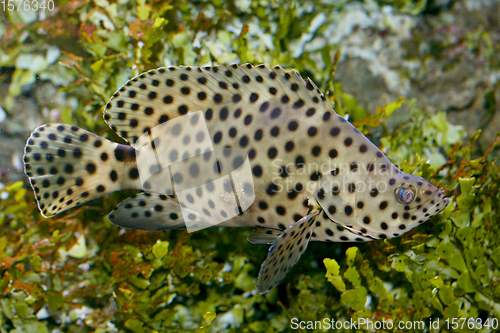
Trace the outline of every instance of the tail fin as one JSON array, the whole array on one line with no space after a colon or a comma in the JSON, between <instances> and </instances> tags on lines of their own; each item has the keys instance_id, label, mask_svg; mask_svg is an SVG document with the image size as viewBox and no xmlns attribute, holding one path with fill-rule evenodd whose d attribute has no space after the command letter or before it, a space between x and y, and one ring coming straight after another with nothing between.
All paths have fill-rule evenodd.
<instances>
[{"instance_id":1,"label":"tail fin","mask_svg":"<svg viewBox=\"0 0 500 333\"><path fill-rule=\"evenodd\" d=\"M129 188L141 188L136 162L135 149L129 146L117 144L77 127L63 124L47 124L39 127L33 131L26 144L24 158L25 172L29 178L37 200L40 211L44 217L49 217L89 201L118 190Z\"/></svg>"}]
</instances>

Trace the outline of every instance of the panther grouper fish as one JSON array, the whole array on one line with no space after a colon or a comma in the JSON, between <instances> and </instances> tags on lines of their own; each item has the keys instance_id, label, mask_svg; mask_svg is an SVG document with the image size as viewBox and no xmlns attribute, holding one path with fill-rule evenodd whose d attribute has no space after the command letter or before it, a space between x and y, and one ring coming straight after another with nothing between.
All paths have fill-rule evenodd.
<instances>
[{"instance_id":1,"label":"panther grouper fish","mask_svg":"<svg viewBox=\"0 0 500 333\"><path fill-rule=\"evenodd\" d=\"M248 237L251 243L272 245L259 273L257 289L263 294L278 284L306 249L309 241L358 242L397 237L416 227L444 209L449 202L444 193L422 178L399 171L376 146L345 119L336 114L324 96L310 79L303 79L295 70L287 71L280 67L241 65L205 67L173 67L151 70L130 80L114 94L105 108L104 119L129 145L118 144L77 127L64 124L45 124L34 130L27 142L24 159L26 173L34 190L40 211L44 217L50 217L101 196L123 189L138 189L143 191L119 204L108 217L111 222L122 227L146 230L184 229L188 223L219 221L218 226L257 227ZM175 186L180 180L192 184L180 190ZM250 177L244 178L245 165Z\"/></svg>"}]
</instances>

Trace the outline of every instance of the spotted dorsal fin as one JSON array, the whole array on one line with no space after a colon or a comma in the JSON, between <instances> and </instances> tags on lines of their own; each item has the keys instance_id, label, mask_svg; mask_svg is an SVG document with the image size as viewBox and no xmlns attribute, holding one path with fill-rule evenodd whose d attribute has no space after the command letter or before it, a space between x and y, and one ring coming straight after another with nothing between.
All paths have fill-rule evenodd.
<instances>
[{"instance_id":1,"label":"spotted dorsal fin","mask_svg":"<svg viewBox=\"0 0 500 333\"><path fill-rule=\"evenodd\" d=\"M287 72L282 68L278 66L271 68L264 65L254 66L250 64L241 65L205 67L177 67L161 68L144 73L130 80L114 94L106 106L104 118L110 127L119 135L134 146L140 136L148 132L154 127L169 120L186 114L190 112L213 110L212 114L218 114L222 108L236 108L255 103L264 107L261 103L267 100L278 100L297 109L309 104L320 104L328 109L332 109L323 95L310 79L305 80L294 70Z\"/></svg>"}]
</instances>

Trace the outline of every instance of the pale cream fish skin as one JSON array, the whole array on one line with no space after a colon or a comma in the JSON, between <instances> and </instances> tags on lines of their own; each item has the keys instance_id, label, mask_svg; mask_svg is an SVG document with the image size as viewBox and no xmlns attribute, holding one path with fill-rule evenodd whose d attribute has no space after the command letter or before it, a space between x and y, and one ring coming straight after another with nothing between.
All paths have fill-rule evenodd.
<instances>
[{"instance_id":1,"label":"pale cream fish skin","mask_svg":"<svg viewBox=\"0 0 500 333\"><path fill-rule=\"evenodd\" d=\"M108 217L111 222L122 227L146 230L160 230L184 228L195 230L212 225L239 227L256 227L248 239L253 243L273 243L259 274L258 292L267 292L277 285L306 249L309 241L360 242L400 236L442 211L449 202L444 193L425 180L398 170L379 149L345 119L336 114L324 96L310 79L303 79L295 70L287 71L279 67L245 65L159 68L133 78L115 93L105 108L104 117L109 126L131 145L118 144L71 125L59 124L45 124L35 129L28 140L25 150L25 170L33 187L40 210L45 217L50 217L101 196L123 189L139 189L145 191L123 201Z\"/></svg>"}]
</instances>

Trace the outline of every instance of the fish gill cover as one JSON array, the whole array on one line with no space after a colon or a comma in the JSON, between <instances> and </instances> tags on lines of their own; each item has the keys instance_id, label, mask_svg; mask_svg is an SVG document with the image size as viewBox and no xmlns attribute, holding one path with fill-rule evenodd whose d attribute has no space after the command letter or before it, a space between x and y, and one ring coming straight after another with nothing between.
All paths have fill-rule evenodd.
<instances>
[{"instance_id":1,"label":"fish gill cover","mask_svg":"<svg viewBox=\"0 0 500 333\"><path fill-rule=\"evenodd\" d=\"M5 11L0 24L2 78L5 90L2 106L9 122L21 97L34 90L42 111L24 110L37 124L56 122L76 125L120 143L119 138L102 122L102 111L110 96L129 78L158 66L246 63L280 65L313 78L339 115L346 116L405 172L422 177L444 190L451 201L442 213L402 237L359 244L313 243L282 284L262 296L255 289L260 264L269 247L246 243L250 228L214 228L190 234L180 231L148 232L118 229L104 216L132 192L118 193L86 204L68 213L48 219L41 217L27 183L15 182L0 185L0 293L0 332L106 332L219 331L275 332L292 330L295 317L304 323L330 318L338 322L361 318L374 321L417 322L436 322L446 326L446 319L460 318L485 320L500 317L500 258L498 217L500 173L495 154L499 140L498 136L485 146L480 129L467 136L462 128L448 122L444 111L424 112L416 100L396 99L378 107L372 116L335 80L335 70L341 72L339 41L361 28L392 36L409 32L414 24L411 15L435 11L436 4L423 1L385 1L364 4L296 2L206 1L167 4L157 1L58 1L53 9ZM468 35L464 45L483 62L498 67L494 38L486 28ZM409 80L395 75L390 67L379 66L380 75L395 92L405 95ZM495 92L486 92L486 109L497 114ZM52 101L43 94L58 89ZM403 122L391 121L405 114Z\"/></svg>"}]
</instances>

